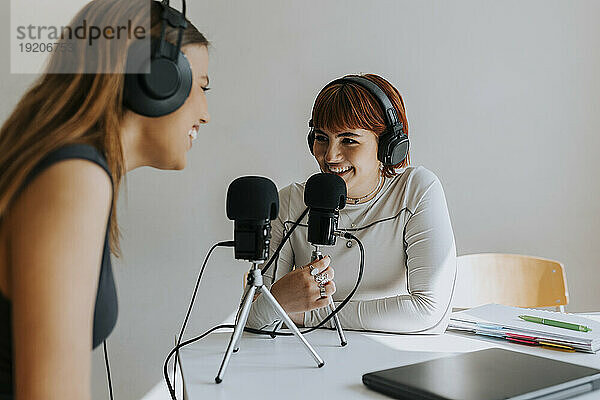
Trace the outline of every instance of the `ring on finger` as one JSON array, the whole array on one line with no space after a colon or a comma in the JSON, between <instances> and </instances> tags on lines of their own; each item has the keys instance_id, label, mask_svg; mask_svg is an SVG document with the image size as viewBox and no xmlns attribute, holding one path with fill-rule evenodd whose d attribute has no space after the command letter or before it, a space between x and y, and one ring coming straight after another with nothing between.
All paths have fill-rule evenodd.
<instances>
[{"instance_id":1,"label":"ring on finger","mask_svg":"<svg viewBox=\"0 0 600 400\"><path fill-rule=\"evenodd\" d=\"M328 275L327 273L324 273L314 276L315 281L320 284L323 284L329 281Z\"/></svg>"},{"instance_id":2,"label":"ring on finger","mask_svg":"<svg viewBox=\"0 0 600 400\"><path fill-rule=\"evenodd\" d=\"M326 293L326 289L324 285L320 285L319 288L320 286L320 294L321 298L323 298L327 297Z\"/></svg>"},{"instance_id":3,"label":"ring on finger","mask_svg":"<svg viewBox=\"0 0 600 400\"><path fill-rule=\"evenodd\" d=\"M318 268L314 267L313 265L309 265L310 273L312 276L316 276L319 272Z\"/></svg>"}]
</instances>

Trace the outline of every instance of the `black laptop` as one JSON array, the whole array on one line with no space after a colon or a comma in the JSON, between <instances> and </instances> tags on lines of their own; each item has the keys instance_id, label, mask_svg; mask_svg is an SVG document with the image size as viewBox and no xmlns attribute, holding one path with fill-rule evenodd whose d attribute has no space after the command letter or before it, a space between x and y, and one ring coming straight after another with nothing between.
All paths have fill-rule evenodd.
<instances>
[{"instance_id":1,"label":"black laptop","mask_svg":"<svg viewBox=\"0 0 600 400\"><path fill-rule=\"evenodd\" d=\"M524 400L528 399L543 400L562 400L595 390L600 387L600 370L503 349L494 348L441 358L420 363L365 374L362 378L364 384L371 389L397 399L424 400Z\"/></svg>"}]
</instances>

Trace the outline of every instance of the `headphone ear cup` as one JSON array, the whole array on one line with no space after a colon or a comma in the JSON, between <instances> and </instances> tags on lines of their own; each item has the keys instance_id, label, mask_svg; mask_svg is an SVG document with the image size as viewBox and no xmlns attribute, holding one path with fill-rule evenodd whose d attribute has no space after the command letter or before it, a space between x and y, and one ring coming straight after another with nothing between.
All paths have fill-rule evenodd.
<instances>
[{"instance_id":1,"label":"headphone ear cup","mask_svg":"<svg viewBox=\"0 0 600 400\"><path fill-rule=\"evenodd\" d=\"M315 138L314 129L311 128L307 137L307 140L310 152L314 155L314 149L313 151L314 142Z\"/></svg>"},{"instance_id":2,"label":"headphone ear cup","mask_svg":"<svg viewBox=\"0 0 600 400\"><path fill-rule=\"evenodd\" d=\"M408 154L409 148L409 140L407 136L403 134L397 138L392 145L392 161L393 165L401 164L406 158Z\"/></svg>"},{"instance_id":3,"label":"headphone ear cup","mask_svg":"<svg viewBox=\"0 0 600 400\"><path fill-rule=\"evenodd\" d=\"M132 45L129 51L124 86L123 99L125 106L136 113L149 117L158 117L172 113L184 104L191 90L192 82L192 73L190 64L186 56L179 50L176 61L165 57L151 58L155 47L160 44L154 42L151 51L147 43L139 42ZM167 54L175 54L177 47L169 42L162 42Z\"/></svg>"},{"instance_id":4,"label":"headphone ear cup","mask_svg":"<svg viewBox=\"0 0 600 400\"><path fill-rule=\"evenodd\" d=\"M409 138L404 134L394 137L386 134L381 136L378 146L378 158L384 166L393 166L401 163L407 158L409 147Z\"/></svg>"}]
</instances>

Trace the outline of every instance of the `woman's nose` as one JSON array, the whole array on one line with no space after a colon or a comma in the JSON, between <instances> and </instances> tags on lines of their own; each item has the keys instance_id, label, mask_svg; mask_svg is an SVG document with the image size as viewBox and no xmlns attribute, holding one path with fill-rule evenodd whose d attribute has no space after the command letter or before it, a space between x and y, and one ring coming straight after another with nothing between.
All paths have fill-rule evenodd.
<instances>
[{"instance_id":1,"label":"woman's nose","mask_svg":"<svg viewBox=\"0 0 600 400\"><path fill-rule=\"evenodd\" d=\"M210 120L210 115L206 109L201 115L199 119L199 120L201 124L205 124L209 122Z\"/></svg>"},{"instance_id":2,"label":"woman's nose","mask_svg":"<svg viewBox=\"0 0 600 400\"><path fill-rule=\"evenodd\" d=\"M325 156L325 161L329 163L337 161L341 158L341 155L339 150L339 146L335 143L330 142L328 145L327 150Z\"/></svg>"},{"instance_id":3,"label":"woman's nose","mask_svg":"<svg viewBox=\"0 0 600 400\"><path fill-rule=\"evenodd\" d=\"M200 99L199 109L200 111L199 118L199 122L202 124L208 123L210 120L210 115L208 111L208 106L206 96L202 96Z\"/></svg>"}]
</instances>

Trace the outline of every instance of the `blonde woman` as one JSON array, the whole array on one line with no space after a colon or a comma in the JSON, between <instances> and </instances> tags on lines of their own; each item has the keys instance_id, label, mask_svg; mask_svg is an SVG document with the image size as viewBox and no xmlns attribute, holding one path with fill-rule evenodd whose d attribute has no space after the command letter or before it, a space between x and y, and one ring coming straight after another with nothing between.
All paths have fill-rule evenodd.
<instances>
[{"instance_id":1,"label":"blonde woman","mask_svg":"<svg viewBox=\"0 0 600 400\"><path fill-rule=\"evenodd\" d=\"M181 28L165 22L161 15L177 15L168 5L146 0L95 0L86 5L71 22L72 27L85 20L88 26L112 26L116 17L131 16L134 25L141 24L144 12L149 10L152 44L159 43L161 32L164 28L164 42L175 48L181 34L181 62L190 63L191 85L186 89L181 102L167 109L144 111L134 104L140 97L125 90L125 70L133 40L105 42L106 46L74 45L72 53L56 51L51 57L47 69L23 96L0 130L0 398L80 400L90 398L91 350L103 342L112 331L117 319L117 297L112 273L110 255L119 253L116 202L120 184L126 172L142 166L171 170L185 168L186 155L200 126L209 121L205 93L208 83L208 41L188 20ZM56 73L65 64L79 72L66 74ZM162 84L161 68L153 70L154 80ZM107 66L117 73L100 73ZM150 83L146 82L150 90L163 90Z\"/></svg>"}]
</instances>

